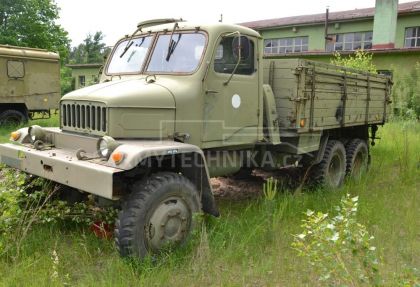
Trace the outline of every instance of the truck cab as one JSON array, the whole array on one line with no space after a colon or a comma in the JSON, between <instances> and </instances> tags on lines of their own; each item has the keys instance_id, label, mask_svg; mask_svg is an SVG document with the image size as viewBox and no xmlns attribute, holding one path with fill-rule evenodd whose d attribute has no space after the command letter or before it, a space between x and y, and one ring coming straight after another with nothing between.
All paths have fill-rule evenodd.
<instances>
[{"instance_id":1,"label":"truck cab","mask_svg":"<svg viewBox=\"0 0 420 287\"><path fill-rule=\"evenodd\" d=\"M172 139L195 145L201 148L218 148L226 146L253 145L259 139L261 132L261 115L260 97L262 90L261 63L258 52L261 48L261 37L257 32L240 26L221 24L203 25L173 20L175 22L149 27L150 23L140 23L138 28L132 36L122 38L115 46L105 65L100 84L75 91L63 97L61 104L61 124L62 130L95 135L108 135L115 138ZM94 112L94 108L101 109L101 122L90 121ZM237 60L240 52L241 59Z\"/></svg>"}]
</instances>

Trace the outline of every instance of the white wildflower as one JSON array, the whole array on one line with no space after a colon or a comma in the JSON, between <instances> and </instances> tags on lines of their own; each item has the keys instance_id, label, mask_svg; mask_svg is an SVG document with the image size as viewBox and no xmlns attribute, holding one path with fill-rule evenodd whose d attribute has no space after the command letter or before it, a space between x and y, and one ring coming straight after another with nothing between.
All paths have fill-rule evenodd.
<instances>
[{"instance_id":1,"label":"white wildflower","mask_svg":"<svg viewBox=\"0 0 420 287\"><path fill-rule=\"evenodd\" d=\"M53 266L52 267L52 271L51 278L53 279L57 279L59 275L58 272L59 258L57 253L56 250L53 250L51 258Z\"/></svg>"},{"instance_id":2,"label":"white wildflower","mask_svg":"<svg viewBox=\"0 0 420 287\"><path fill-rule=\"evenodd\" d=\"M331 238L330 239L330 240L335 242L336 241L339 239L339 233L337 232L335 232Z\"/></svg>"},{"instance_id":3,"label":"white wildflower","mask_svg":"<svg viewBox=\"0 0 420 287\"><path fill-rule=\"evenodd\" d=\"M304 234L300 234L296 236L298 237L298 238L302 240L307 236Z\"/></svg>"}]
</instances>

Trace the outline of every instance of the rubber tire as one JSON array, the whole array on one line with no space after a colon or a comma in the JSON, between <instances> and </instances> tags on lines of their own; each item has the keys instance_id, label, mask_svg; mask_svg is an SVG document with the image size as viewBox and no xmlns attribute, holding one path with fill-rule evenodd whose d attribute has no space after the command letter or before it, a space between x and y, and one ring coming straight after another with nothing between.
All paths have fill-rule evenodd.
<instances>
[{"instance_id":1,"label":"rubber tire","mask_svg":"<svg viewBox=\"0 0 420 287\"><path fill-rule=\"evenodd\" d=\"M344 182L345 175L346 169L346 151L344 146L341 141L335 140L329 140L325 149L323 157L321 161L317 164L311 167L310 177L310 181L312 186L322 186L334 189L341 187ZM329 180L329 169L331 162L335 156L338 156L339 161L339 169L341 169L340 180L339 178L338 183L334 183Z\"/></svg>"},{"instance_id":2,"label":"rubber tire","mask_svg":"<svg viewBox=\"0 0 420 287\"><path fill-rule=\"evenodd\" d=\"M153 213L151 207L156 207L171 193L170 190L175 185L182 187L178 189L177 195L181 197L188 206L190 212L188 236L194 227L194 218L193 214L199 212L201 209L199 194L194 185L186 178L179 174L171 172L161 172L152 175L144 180L141 180L133 184L130 195L122 202L122 209L117 220L116 220L114 233L116 246L119 252L122 257L136 257L141 259L150 254L154 254L153 250L149 250L145 237L145 229L148 219Z\"/></svg>"},{"instance_id":3,"label":"rubber tire","mask_svg":"<svg viewBox=\"0 0 420 287\"><path fill-rule=\"evenodd\" d=\"M25 123L28 121L28 117L23 113L21 111L15 110L6 110L0 113L0 124L3 125L7 125L5 124L12 125L18 125L24 123ZM10 117L16 119L12 122L8 122L8 118L10 121Z\"/></svg>"},{"instance_id":4,"label":"rubber tire","mask_svg":"<svg viewBox=\"0 0 420 287\"><path fill-rule=\"evenodd\" d=\"M368 146L366 142L366 141L359 139L352 139L346 146L346 175L351 178L356 179L360 178L363 172L367 170L368 166L369 158L369 153ZM354 164L359 154L362 154L363 158L363 165L362 169L359 170L359 174L354 174Z\"/></svg>"}]
</instances>

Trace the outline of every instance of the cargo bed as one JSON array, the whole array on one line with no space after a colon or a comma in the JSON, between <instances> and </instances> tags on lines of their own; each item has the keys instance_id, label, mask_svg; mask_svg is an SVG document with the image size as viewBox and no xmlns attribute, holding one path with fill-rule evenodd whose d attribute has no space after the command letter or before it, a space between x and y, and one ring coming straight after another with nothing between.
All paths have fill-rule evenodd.
<instances>
[{"instance_id":1,"label":"cargo bed","mask_svg":"<svg viewBox=\"0 0 420 287\"><path fill-rule=\"evenodd\" d=\"M280 131L287 132L295 132L299 133L361 125L381 124L385 122L387 117L388 104L390 100L391 80L386 76L358 71L328 64L301 59L264 59L264 84L269 84L273 91L276 104Z\"/></svg>"}]
</instances>

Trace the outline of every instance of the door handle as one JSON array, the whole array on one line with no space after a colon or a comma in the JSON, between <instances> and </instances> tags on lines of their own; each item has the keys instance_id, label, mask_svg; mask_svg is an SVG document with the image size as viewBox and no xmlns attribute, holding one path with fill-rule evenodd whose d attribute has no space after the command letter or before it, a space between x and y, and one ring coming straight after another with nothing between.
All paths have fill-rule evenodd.
<instances>
[{"instance_id":1,"label":"door handle","mask_svg":"<svg viewBox=\"0 0 420 287\"><path fill-rule=\"evenodd\" d=\"M213 90L212 90L206 90L205 93L208 94L216 94L220 92Z\"/></svg>"}]
</instances>

